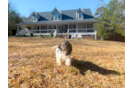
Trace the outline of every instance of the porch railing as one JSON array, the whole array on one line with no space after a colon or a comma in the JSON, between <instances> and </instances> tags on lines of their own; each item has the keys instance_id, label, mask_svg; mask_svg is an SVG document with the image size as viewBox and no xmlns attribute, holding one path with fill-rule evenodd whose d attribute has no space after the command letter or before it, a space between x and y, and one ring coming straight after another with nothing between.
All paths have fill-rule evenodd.
<instances>
[{"instance_id":1,"label":"porch railing","mask_svg":"<svg viewBox=\"0 0 134 88\"><path fill-rule=\"evenodd\" d=\"M33 33L55 33L53 32L57 29L40 29L42 30L39 29L37 30L20 30L17 32L22 34Z\"/></svg>"},{"instance_id":2,"label":"porch railing","mask_svg":"<svg viewBox=\"0 0 134 88\"><path fill-rule=\"evenodd\" d=\"M40 35L38 34L46 35L50 35L50 33L53 33L55 38L57 34L57 29L38 29L34 30L35 29L31 30L19 30L19 32L17 33L29 35L30 33L34 33L34 35ZM75 33L75 34L80 33L82 34L80 35L95 35L96 33L96 29L94 28L81 28L77 29L69 29L67 30L68 36L68 38L70 34L71 35ZM64 34L66 34L65 32Z\"/></svg>"},{"instance_id":3,"label":"porch railing","mask_svg":"<svg viewBox=\"0 0 134 88\"><path fill-rule=\"evenodd\" d=\"M69 29L70 34L71 33L75 32L73 33L80 32L95 32L96 29L94 28L86 28L88 29L84 28L80 28L78 29Z\"/></svg>"},{"instance_id":4,"label":"porch railing","mask_svg":"<svg viewBox=\"0 0 134 88\"><path fill-rule=\"evenodd\" d=\"M69 29L68 33L71 34L77 33L81 33L83 35L93 35L97 32L94 31L97 29L93 28L86 28L88 29L84 28L79 28L81 29Z\"/></svg>"}]
</instances>

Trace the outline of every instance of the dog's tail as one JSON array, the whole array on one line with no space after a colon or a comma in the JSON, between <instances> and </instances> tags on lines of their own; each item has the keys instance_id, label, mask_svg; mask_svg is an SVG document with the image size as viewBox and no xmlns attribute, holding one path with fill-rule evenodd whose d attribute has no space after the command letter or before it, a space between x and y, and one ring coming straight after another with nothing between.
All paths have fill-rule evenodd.
<instances>
[{"instance_id":1,"label":"dog's tail","mask_svg":"<svg viewBox=\"0 0 134 88\"><path fill-rule=\"evenodd\" d=\"M56 46L51 47L51 49L59 47L57 46L59 45L54 45Z\"/></svg>"}]
</instances>

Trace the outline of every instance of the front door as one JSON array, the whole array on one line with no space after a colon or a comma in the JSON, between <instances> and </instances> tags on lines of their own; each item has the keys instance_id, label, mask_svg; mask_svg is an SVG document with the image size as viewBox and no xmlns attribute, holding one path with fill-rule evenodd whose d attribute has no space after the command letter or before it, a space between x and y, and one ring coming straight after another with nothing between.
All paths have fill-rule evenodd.
<instances>
[{"instance_id":1,"label":"front door","mask_svg":"<svg viewBox=\"0 0 134 88\"><path fill-rule=\"evenodd\" d=\"M63 26L58 26L58 33L66 33L68 28L68 26L66 25L61 25Z\"/></svg>"},{"instance_id":2,"label":"front door","mask_svg":"<svg viewBox=\"0 0 134 88\"><path fill-rule=\"evenodd\" d=\"M62 26L59 26L58 29L58 33L62 33Z\"/></svg>"},{"instance_id":3,"label":"front door","mask_svg":"<svg viewBox=\"0 0 134 88\"><path fill-rule=\"evenodd\" d=\"M68 28L68 26L67 25L63 25L62 28L63 33L66 33Z\"/></svg>"},{"instance_id":4,"label":"front door","mask_svg":"<svg viewBox=\"0 0 134 88\"><path fill-rule=\"evenodd\" d=\"M36 28L39 30L39 26ZM37 31L38 34L40 32L38 31Z\"/></svg>"}]
</instances>

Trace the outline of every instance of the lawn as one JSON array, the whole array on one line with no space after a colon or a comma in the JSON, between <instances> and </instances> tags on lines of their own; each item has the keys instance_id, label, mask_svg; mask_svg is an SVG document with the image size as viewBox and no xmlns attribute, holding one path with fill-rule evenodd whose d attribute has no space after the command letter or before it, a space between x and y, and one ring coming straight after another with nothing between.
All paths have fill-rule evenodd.
<instances>
[{"instance_id":1,"label":"lawn","mask_svg":"<svg viewBox=\"0 0 134 88\"><path fill-rule=\"evenodd\" d=\"M83 39L83 40L68 39L54 38L48 38L26 37L8 37L8 87L11 88L125 88L125 43L123 42L108 41L92 40ZM52 46L57 45L63 41L68 40L72 45L73 49L71 59L72 57L72 66L68 67L64 65L59 66L56 64L55 53L55 49L51 49Z\"/></svg>"}]
</instances>

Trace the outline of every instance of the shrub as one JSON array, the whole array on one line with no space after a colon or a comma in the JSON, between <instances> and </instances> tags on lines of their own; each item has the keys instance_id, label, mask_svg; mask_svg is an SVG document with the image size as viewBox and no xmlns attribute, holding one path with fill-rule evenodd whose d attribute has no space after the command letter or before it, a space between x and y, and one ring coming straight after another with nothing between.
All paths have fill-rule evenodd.
<instances>
[{"instance_id":1,"label":"shrub","mask_svg":"<svg viewBox=\"0 0 134 88\"><path fill-rule=\"evenodd\" d=\"M51 33L50 37L52 37L50 38L54 37L53 33Z\"/></svg>"},{"instance_id":2,"label":"shrub","mask_svg":"<svg viewBox=\"0 0 134 88\"><path fill-rule=\"evenodd\" d=\"M53 37L49 36L46 38L54 38L54 35Z\"/></svg>"},{"instance_id":3,"label":"shrub","mask_svg":"<svg viewBox=\"0 0 134 88\"><path fill-rule=\"evenodd\" d=\"M111 35L111 31L105 31L103 34L103 36L104 40L105 40L109 39Z\"/></svg>"},{"instance_id":4,"label":"shrub","mask_svg":"<svg viewBox=\"0 0 134 88\"><path fill-rule=\"evenodd\" d=\"M33 36L33 33L30 33L30 36Z\"/></svg>"},{"instance_id":5,"label":"shrub","mask_svg":"<svg viewBox=\"0 0 134 88\"><path fill-rule=\"evenodd\" d=\"M22 34L22 37L25 37L25 34Z\"/></svg>"},{"instance_id":6,"label":"shrub","mask_svg":"<svg viewBox=\"0 0 134 88\"><path fill-rule=\"evenodd\" d=\"M36 37L43 37L43 35L39 34L41 35L37 35Z\"/></svg>"}]
</instances>

